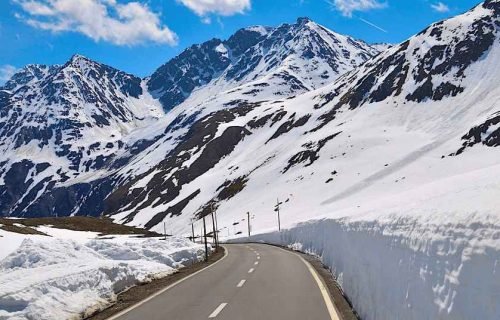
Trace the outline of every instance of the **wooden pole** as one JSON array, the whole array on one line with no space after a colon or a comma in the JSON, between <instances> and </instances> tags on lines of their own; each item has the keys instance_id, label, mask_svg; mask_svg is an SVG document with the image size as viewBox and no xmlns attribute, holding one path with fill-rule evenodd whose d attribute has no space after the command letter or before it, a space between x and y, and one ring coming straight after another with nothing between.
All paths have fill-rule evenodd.
<instances>
[{"instance_id":1,"label":"wooden pole","mask_svg":"<svg viewBox=\"0 0 500 320\"><path fill-rule=\"evenodd\" d=\"M194 226L194 222L191 223L192 229L192 241L195 242L195 237Z\"/></svg>"},{"instance_id":2,"label":"wooden pole","mask_svg":"<svg viewBox=\"0 0 500 320\"><path fill-rule=\"evenodd\" d=\"M248 237L252 236L251 235L250 219L250 215L248 211L247 213L248 229Z\"/></svg>"},{"instance_id":3,"label":"wooden pole","mask_svg":"<svg viewBox=\"0 0 500 320\"><path fill-rule=\"evenodd\" d=\"M213 236L213 240L216 250L218 249L217 243L216 232L215 224L215 220L213 212L211 214L212 222Z\"/></svg>"},{"instance_id":4,"label":"wooden pole","mask_svg":"<svg viewBox=\"0 0 500 320\"><path fill-rule=\"evenodd\" d=\"M277 205L276 205L278 220L278 225L279 231L281 230L280 221L280 213L279 209L280 203L278 197L277 199Z\"/></svg>"},{"instance_id":5,"label":"wooden pole","mask_svg":"<svg viewBox=\"0 0 500 320\"><path fill-rule=\"evenodd\" d=\"M203 232L204 236L205 252L205 261L208 261L208 248L207 239L206 228L205 217L203 217Z\"/></svg>"},{"instance_id":6,"label":"wooden pole","mask_svg":"<svg viewBox=\"0 0 500 320\"><path fill-rule=\"evenodd\" d=\"M217 215L217 211L215 208L214 212L215 222L216 232L216 236L217 248L220 244L219 239L218 226Z\"/></svg>"}]
</instances>

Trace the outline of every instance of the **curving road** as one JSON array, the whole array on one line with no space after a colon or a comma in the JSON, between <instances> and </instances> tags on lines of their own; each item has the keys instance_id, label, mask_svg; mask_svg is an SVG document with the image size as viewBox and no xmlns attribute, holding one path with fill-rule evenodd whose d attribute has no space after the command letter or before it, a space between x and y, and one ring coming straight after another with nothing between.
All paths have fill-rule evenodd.
<instances>
[{"instance_id":1,"label":"curving road","mask_svg":"<svg viewBox=\"0 0 500 320\"><path fill-rule=\"evenodd\" d=\"M186 278L155 295L109 319L130 320L142 319L155 320L188 320L207 319L230 320L294 320L322 320L339 319L327 292L318 276L309 264L298 255L272 246L256 244L247 245L225 245L226 256L214 264Z\"/></svg>"}]
</instances>

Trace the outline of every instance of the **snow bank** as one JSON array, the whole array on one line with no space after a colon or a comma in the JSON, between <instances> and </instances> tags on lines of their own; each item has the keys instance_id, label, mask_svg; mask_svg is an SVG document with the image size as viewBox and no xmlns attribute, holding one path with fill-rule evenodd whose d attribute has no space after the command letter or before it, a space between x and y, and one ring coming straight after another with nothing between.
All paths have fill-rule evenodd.
<instances>
[{"instance_id":1,"label":"snow bank","mask_svg":"<svg viewBox=\"0 0 500 320\"><path fill-rule=\"evenodd\" d=\"M85 313L105 306L115 299L117 293L139 282L147 282L154 278L170 274L185 264L201 259L203 255L203 248L184 239L172 238L166 240L129 238L123 237L105 240L101 239L83 240L77 241L69 239L41 237L26 237L17 249L0 261L0 319L63 319L76 318ZM9 240L9 233L3 232L2 242Z\"/></svg>"},{"instance_id":2,"label":"snow bank","mask_svg":"<svg viewBox=\"0 0 500 320\"><path fill-rule=\"evenodd\" d=\"M491 225L487 222L470 225L422 225L416 220L397 220L391 223L377 221L351 222L340 219L326 219L305 223L280 233L270 233L257 236L252 239L285 245L319 256L337 277L340 284L363 319L487 319L500 319L499 293L500 285L500 254L498 225Z\"/></svg>"},{"instance_id":3,"label":"snow bank","mask_svg":"<svg viewBox=\"0 0 500 320\"><path fill-rule=\"evenodd\" d=\"M380 199L363 203L363 208L351 208L297 224L279 232L265 232L250 239L284 245L316 255L329 267L363 319L368 320L473 319L500 320L500 227L499 196L500 184L498 180L500 165L427 184L411 191L393 195L390 199Z\"/></svg>"}]
</instances>

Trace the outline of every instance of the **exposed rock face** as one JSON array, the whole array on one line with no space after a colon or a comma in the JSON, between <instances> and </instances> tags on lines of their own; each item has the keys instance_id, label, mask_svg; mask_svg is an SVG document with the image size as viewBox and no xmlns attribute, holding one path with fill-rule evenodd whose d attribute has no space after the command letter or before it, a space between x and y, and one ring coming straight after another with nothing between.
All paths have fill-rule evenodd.
<instances>
[{"instance_id":1,"label":"exposed rock face","mask_svg":"<svg viewBox=\"0 0 500 320\"><path fill-rule=\"evenodd\" d=\"M463 142L462 147L453 155L458 155L462 153L467 149L479 144L482 144L489 147L496 147L500 146L500 112L497 112L488 119L485 122L470 129L469 132L462 137Z\"/></svg>"}]
</instances>

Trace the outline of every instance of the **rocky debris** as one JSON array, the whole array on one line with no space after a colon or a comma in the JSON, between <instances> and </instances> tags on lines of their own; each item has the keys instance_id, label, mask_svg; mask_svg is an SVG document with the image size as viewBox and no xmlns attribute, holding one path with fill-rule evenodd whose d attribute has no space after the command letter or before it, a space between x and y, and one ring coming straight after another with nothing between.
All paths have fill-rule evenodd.
<instances>
[{"instance_id":1,"label":"rocky debris","mask_svg":"<svg viewBox=\"0 0 500 320\"><path fill-rule=\"evenodd\" d=\"M342 132L338 132L323 139L315 143L311 142L304 144L303 146L306 150L301 151L296 154L289 159L287 166L283 169L282 173L286 173L289 169L301 163L305 163L305 167L311 166L315 161L319 159L319 153L326 144L328 142L340 134Z\"/></svg>"}]
</instances>

